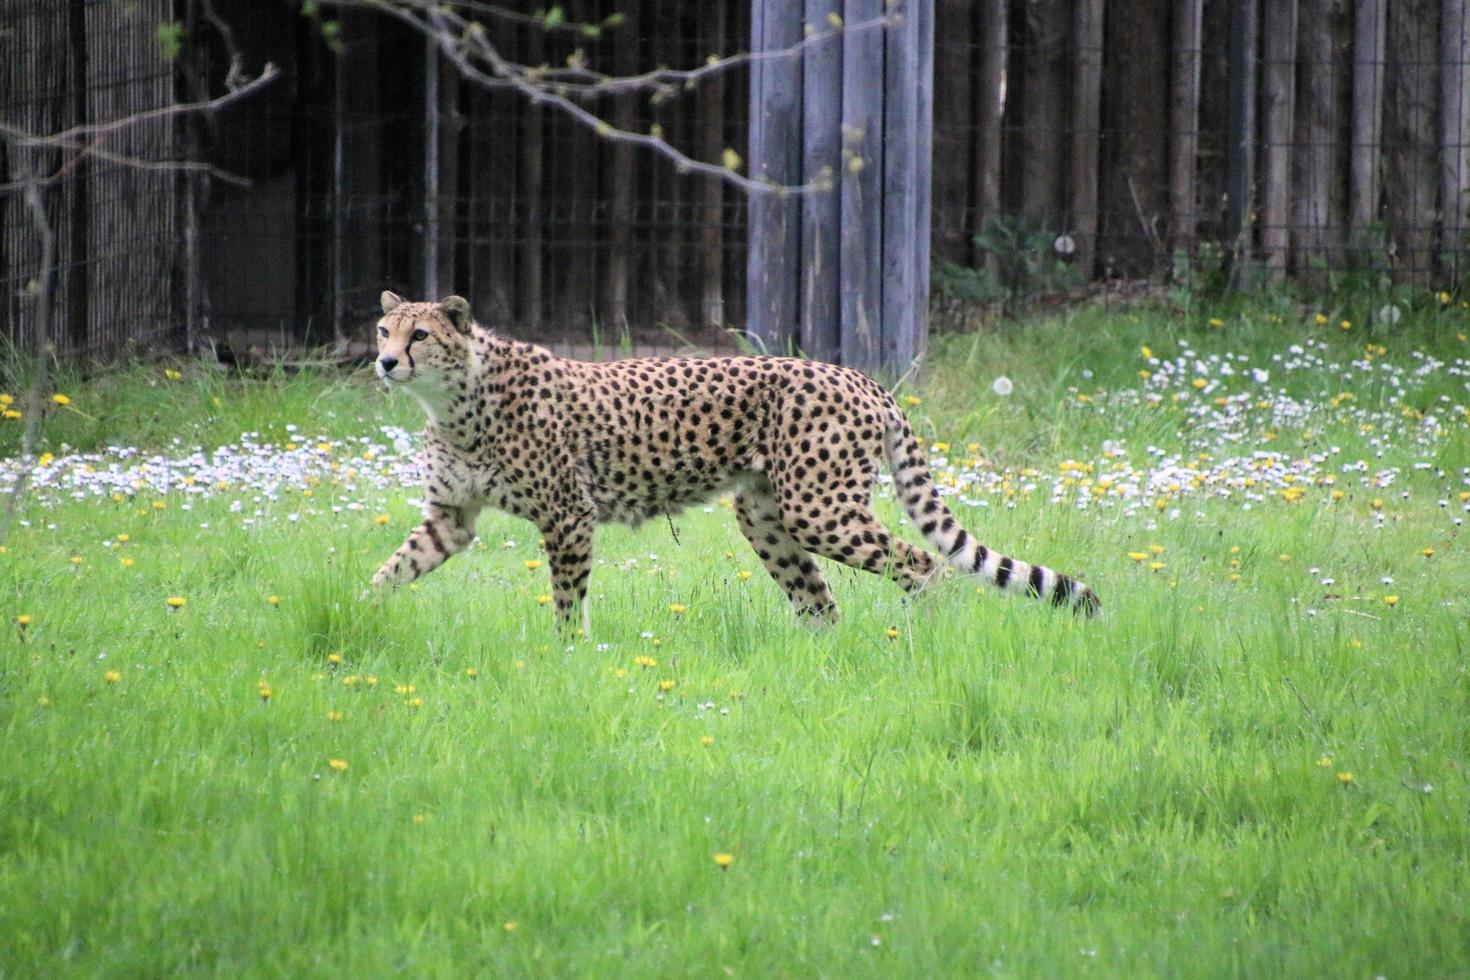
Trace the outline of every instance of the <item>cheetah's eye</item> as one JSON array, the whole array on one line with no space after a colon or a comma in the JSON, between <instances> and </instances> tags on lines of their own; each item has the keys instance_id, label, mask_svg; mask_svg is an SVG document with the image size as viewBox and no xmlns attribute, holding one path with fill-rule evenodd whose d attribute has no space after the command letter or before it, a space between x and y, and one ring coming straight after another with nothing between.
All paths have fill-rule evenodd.
<instances>
[{"instance_id":1,"label":"cheetah's eye","mask_svg":"<svg viewBox=\"0 0 1470 980\"><path fill-rule=\"evenodd\" d=\"M387 338L389 335L389 331L386 327L380 326L378 328L378 334L380 337Z\"/></svg>"},{"instance_id":2,"label":"cheetah's eye","mask_svg":"<svg viewBox=\"0 0 1470 980\"><path fill-rule=\"evenodd\" d=\"M421 341L425 339L429 336L429 332L423 329L416 329L411 336L411 341Z\"/></svg>"}]
</instances>

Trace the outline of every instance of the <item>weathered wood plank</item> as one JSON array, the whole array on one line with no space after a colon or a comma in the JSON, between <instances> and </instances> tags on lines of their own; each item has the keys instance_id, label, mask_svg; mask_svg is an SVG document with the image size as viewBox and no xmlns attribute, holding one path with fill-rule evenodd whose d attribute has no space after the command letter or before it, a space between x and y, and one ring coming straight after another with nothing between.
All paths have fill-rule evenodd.
<instances>
[{"instance_id":1,"label":"weathered wood plank","mask_svg":"<svg viewBox=\"0 0 1470 980\"><path fill-rule=\"evenodd\" d=\"M832 362L841 357L840 249L840 194L836 185L842 169L842 142L841 127L843 42L840 36L809 47L804 57L804 80L803 173L808 182L829 174L833 190L806 195L802 202L801 229L801 323L798 343L807 357ZM806 30L816 33L831 30L833 16L841 16L842 0L805 0Z\"/></svg>"},{"instance_id":2,"label":"weathered wood plank","mask_svg":"<svg viewBox=\"0 0 1470 980\"><path fill-rule=\"evenodd\" d=\"M1266 5L1263 29L1263 124L1261 241L1268 268L1275 279L1283 278L1290 258L1291 225L1291 167L1295 114L1296 44L1298 21L1298 0L1274 0Z\"/></svg>"},{"instance_id":3,"label":"weathered wood plank","mask_svg":"<svg viewBox=\"0 0 1470 980\"><path fill-rule=\"evenodd\" d=\"M884 373L899 373L908 365L902 362L901 350L911 352L914 346L917 269L914 262L917 213L916 187L917 95L917 54L919 18L911 0L896 8L898 22L884 31L882 174L882 270L879 360Z\"/></svg>"},{"instance_id":4,"label":"weathered wood plank","mask_svg":"<svg viewBox=\"0 0 1470 980\"><path fill-rule=\"evenodd\" d=\"M1362 246L1378 216L1382 190L1381 171L1383 111L1385 89L1387 0L1357 0L1354 11L1351 143L1349 170L1349 225L1357 246Z\"/></svg>"},{"instance_id":5,"label":"weathered wood plank","mask_svg":"<svg viewBox=\"0 0 1470 980\"><path fill-rule=\"evenodd\" d=\"M1174 12L1170 122L1170 175L1171 249L1190 250L1194 249L1198 222L1197 169L1199 146L1203 11L1203 0L1178 0Z\"/></svg>"},{"instance_id":6,"label":"weathered wood plank","mask_svg":"<svg viewBox=\"0 0 1470 980\"><path fill-rule=\"evenodd\" d=\"M883 77L884 37L882 31L868 30L844 34L842 115L843 173L841 196L841 289L842 321L841 363L874 372L881 365L882 267L882 86L873 82ZM884 0L844 0L844 20L850 25L872 20L884 14Z\"/></svg>"},{"instance_id":7,"label":"weathered wood plank","mask_svg":"<svg viewBox=\"0 0 1470 980\"><path fill-rule=\"evenodd\" d=\"M1092 279L1095 263L1098 214L1099 156L1104 0L1078 0L1075 12L1074 32L1075 44L1075 85L1073 94L1071 164L1071 229L1076 245L1076 267L1084 279Z\"/></svg>"},{"instance_id":8,"label":"weathered wood plank","mask_svg":"<svg viewBox=\"0 0 1470 980\"><path fill-rule=\"evenodd\" d=\"M748 295L747 331L753 342L769 353L785 353L795 340L798 321L799 204L795 197L766 192L749 197L750 238L747 291ZM752 176L779 184L794 184L800 181L802 144L800 114L802 103L801 58L797 56L756 61L751 71L749 167ZM802 39L802 7L782 0L754 0L752 11L752 51L768 51L791 47Z\"/></svg>"}]
</instances>

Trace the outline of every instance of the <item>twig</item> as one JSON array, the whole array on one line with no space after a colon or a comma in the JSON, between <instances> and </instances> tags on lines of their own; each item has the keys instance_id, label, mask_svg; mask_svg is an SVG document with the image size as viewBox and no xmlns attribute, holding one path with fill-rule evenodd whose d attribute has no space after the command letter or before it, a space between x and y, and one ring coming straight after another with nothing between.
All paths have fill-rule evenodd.
<instances>
[{"instance_id":1,"label":"twig","mask_svg":"<svg viewBox=\"0 0 1470 980\"><path fill-rule=\"evenodd\" d=\"M1289 676L1283 675L1284 682L1290 688L1297 698L1301 707L1310 719L1319 726L1321 725L1321 719L1315 713Z\"/></svg>"}]
</instances>

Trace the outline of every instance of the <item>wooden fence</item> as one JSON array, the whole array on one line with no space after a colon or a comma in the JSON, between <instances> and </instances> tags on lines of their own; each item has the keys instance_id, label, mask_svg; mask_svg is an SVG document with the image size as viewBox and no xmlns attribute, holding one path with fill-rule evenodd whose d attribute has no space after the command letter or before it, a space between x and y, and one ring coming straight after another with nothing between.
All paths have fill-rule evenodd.
<instances>
[{"instance_id":1,"label":"wooden fence","mask_svg":"<svg viewBox=\"0 0 1470 980\"><path fill-rule=\"evenodd\" d=\"M272 91L197 129L143 133L133 150L167 158L195 145L209 161L252 178L247 190L83 163L49 196L63 244L60 283L64 349L110 357L127 341L174 347L188 337L266 330L313 339L360 335L379 291L465 293L482 319L518 336L615 339L623 330L713 342L746 322L747 201L721 184L680 174L666 160L609 144L551 111L464 83L404 26L366 12L344 17L340 59L289 3L213 0L213 9L232 24L252 70L269 57L289 73ZM1470 90L1466 0L935 0L932 252L936 263L998 266L973 240L988 223L1030 230L1029 239L1059 245L1043 257L1080 278L1160 276L1210 242L1238 259L1246 281L1360 271L1433 288L1466 289ZM17 0L0 6L0 116L40 130L173 99L180 71L159 52L155 24L190 8L187 0ZM619 10L627 22L595 43L527 27L500 27L502 47L522 61L560 63L581 46L597 64L624 73L664 64L690 66L749 45L752 0L567 0L567 17L595 20ZM735 71L661 104L614 100L600 105L618 126L661 130L687 152L718 161L727 146L746 154L749 76ZM0 193L0 331L21 339L35 248L17 197Z\"/></svg>"}]
</instances>

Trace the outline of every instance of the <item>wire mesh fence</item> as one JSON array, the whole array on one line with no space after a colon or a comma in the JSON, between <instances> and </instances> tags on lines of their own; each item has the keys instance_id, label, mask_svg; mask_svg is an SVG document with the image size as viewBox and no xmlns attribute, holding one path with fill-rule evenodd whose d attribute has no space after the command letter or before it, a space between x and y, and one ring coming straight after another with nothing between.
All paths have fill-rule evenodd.
<instances>
[{"instance_id":1,"label":"wire mesh fence","mask_svg":"<svg viewBox=\"0 0 1470 980\"><path fill-rule=\"evenodd\" d=\"M383 287L408 295L463 293L484 321L519 337L583 339L670 333L710 343L745 321L747 201L725 185L679 173L667 159L611 144L557 112L463 79L411 27L367 10L342 12L336 51L293 2L213 1L250 69L269 59L287 71L282 83L212 119L139 128L105 145L115 155L158 161L192 155L250 179L246 188L51 150L0 144L5 183L12 186L30 153L44 172L65 174L47 190L47 213L59 237L57 345L60 355L110 359L134 344L153 348L265 334L310 341L361 337ZM951 288L983 298L1021 287L1043 291L1103 278L1198 276L1218 267L1246 287L1289 277L1323 289L1348 281L1465 290L1470 272L1470 0L936 0L932 248L940 294ZM34 134L105 120L187 96L198 78L220 77L228 59L190 0L3 0L0 4L0 120ZM691 5L670 0L581 0L564 4L569 19L597 21L616 11L626 20L596 40L507 21L495 24L500 49L523 64L562 64L581 49L599 70L626 75L660 65L691 66L750 45L748 0ZM704 160L746 147L749 76L737 69L667 100L607 99L594 107L618 128L661 131L671 143ZM37 261L35 229L17 194L0 193L0 327L14 344L26 340ZM156 28L175 19L188 26L183 58L170 59Z\"/></svg>"}]
</instances>

